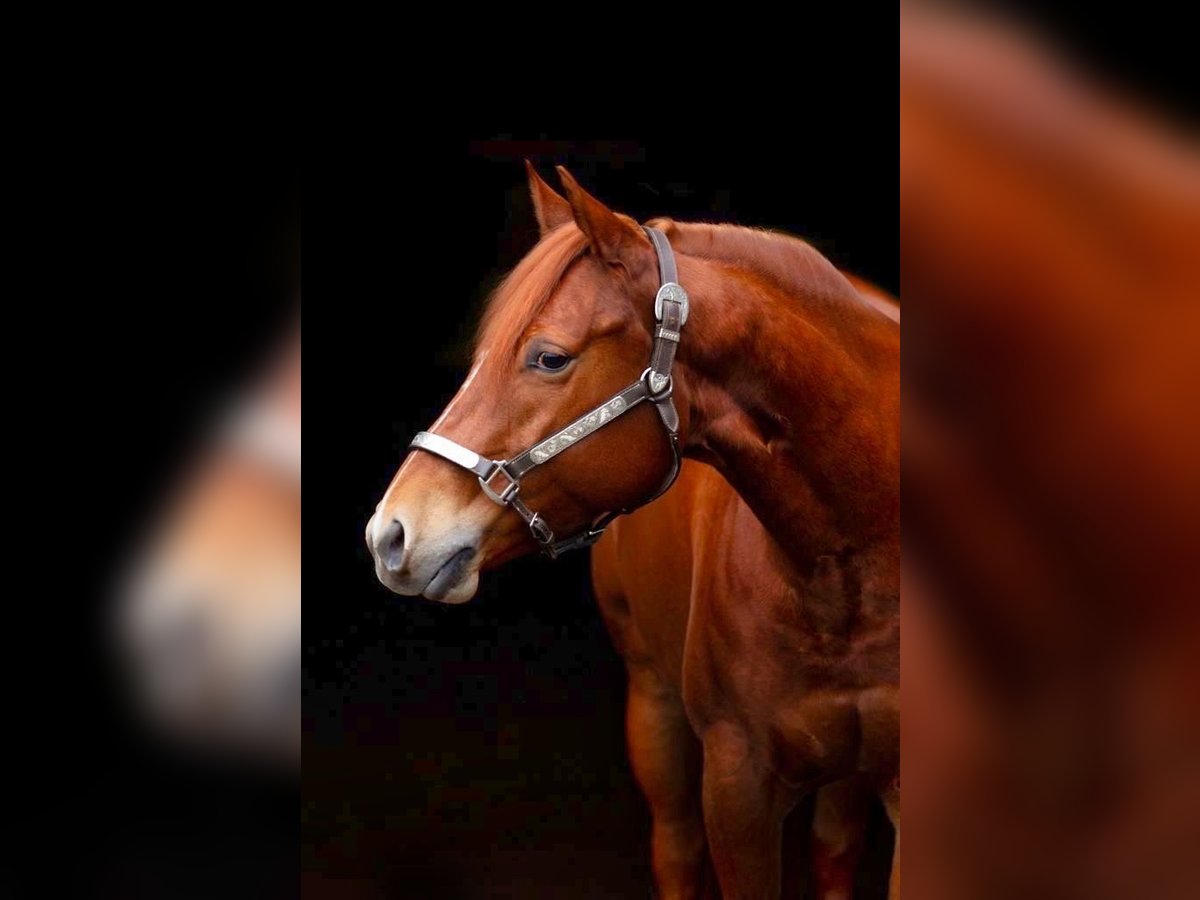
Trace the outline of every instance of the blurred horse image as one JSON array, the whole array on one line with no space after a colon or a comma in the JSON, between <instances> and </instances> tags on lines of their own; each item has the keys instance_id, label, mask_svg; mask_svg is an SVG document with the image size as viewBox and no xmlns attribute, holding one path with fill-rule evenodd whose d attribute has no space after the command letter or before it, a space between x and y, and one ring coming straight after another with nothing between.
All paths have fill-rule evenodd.
<instances>
[{"instance_id":1,"label":"blurred horse image","mask_svg":"<svg viewBox=\"0 0 1200 900\"><path fill-rule=\"evenodd\" d=\"M298 326L287 347L266 376L223 425L151 535L116 611L116 626L131 678L134 701L151 722L189 746L298 766L300 753L300 655L301 621L300 495L301 415L300 342Z\"/></svg>"},{"instance_id":2,"label":"blurred horse image","mask_svg":"<svg viewBox=\"0 0 1200 900\"><path fill-rule=\"evenodd\" d=\"M1193 136L1079 73L1050 42L1008 20L905 5L901 9L900 178L903 291L919 337L906 354L904 445L906 599L904 653L908 883L920 896L1191 897L1200 894L1200 716L1195 701L1200 653L1200 594L1194 542L1200 531L1200 422L1195 412L1200 382L1200 161Z\"/></svg>"}]
</instances>

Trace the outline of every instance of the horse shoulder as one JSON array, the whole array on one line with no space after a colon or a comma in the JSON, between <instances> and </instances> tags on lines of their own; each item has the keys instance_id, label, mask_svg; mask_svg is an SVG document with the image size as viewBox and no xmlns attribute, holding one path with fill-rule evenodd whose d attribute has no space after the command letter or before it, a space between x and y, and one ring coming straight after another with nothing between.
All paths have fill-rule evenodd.
<instances>
[{"instance_id":1,"label":"horse shoulder","mask_svg":"<svg viewBox=\"0 0 1200 900\"><path fill-rule=\"evenodd\" d=\"M699 502L702 485L710 478L720 478L705 467L688 462L672 490L653 503L615 521L593 549L592 576L599 605L617 648L628 664L653 668L664 682L680 688L694 574L694 531L704 515Z\"/></svg>"}]
</instances>

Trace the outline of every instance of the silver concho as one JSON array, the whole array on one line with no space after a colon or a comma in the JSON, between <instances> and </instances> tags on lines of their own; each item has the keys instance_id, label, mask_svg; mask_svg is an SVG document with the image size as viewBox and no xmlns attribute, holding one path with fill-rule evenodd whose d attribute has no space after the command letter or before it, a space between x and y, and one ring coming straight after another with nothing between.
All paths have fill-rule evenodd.
<instances>
[{"instance_id":1,"label":"silver concho","mask_svg":"<svg viewBox=\"0 0 1200 900\"><path fill-rule=\"evenodd\" d=\"M681 326L687 321L689 310L689 299L686 291L678 283L669 282L662 285L656 295L654 308L656 319L661 322L663 318L663 299L678 302L681 306L679 326Z\"/></svg>"}]
</instances>

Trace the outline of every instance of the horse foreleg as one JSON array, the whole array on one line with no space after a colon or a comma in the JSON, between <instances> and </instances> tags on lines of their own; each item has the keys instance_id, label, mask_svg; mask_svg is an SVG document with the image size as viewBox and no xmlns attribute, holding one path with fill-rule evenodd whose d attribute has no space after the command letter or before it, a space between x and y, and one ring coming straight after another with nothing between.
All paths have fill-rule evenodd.
<instances>
[{"instance_id":1,"label":"horse foreleg","mask_svg":"<svg viewBox=\"0 0 1200 900\"><path fill-rule=\"evenodd\" d=\"M780 896L782 823L794 800L784 792L772 773L753 755L747 735L735 726L719 723L705 731L703 742L703 809L708 840L724 900L775 900Z\"/></svg>"},{"instance_id":2,"label":"horse foreleg","mask_svg":"<svg viewBox=\"0 0 1200 900\"><path fill-rule=\"evenodd\" d=\"M893 826L895 834L891 873L889 883L889 900L899 900L900 896L900 808L899 787L898 779L883 793L882 797L887 814Z\"/></svg>"},{"instance_id":3,"label":"horse foreleg","mask_svg":"<svg viewBox=\"0 0 1200 900\"><path fill-rule=\"evenodd\" d=\"M626 723L629 753L634 773L652 811L652 865L658 896L666 900L689 900L705 897L706 845L700 802L700 746L688 722L678 695L649 669L631 664L629 668L629 688Z\"/></svg>"},{"instance_id":4,"label":"horse foreleg","mask_svg":"<svg viewBox=\"0 0 1200 900\"><path fill-rule=\"evenodd\" d=\"M855 870L863 849L864 836L872 793L859 780L848 778L822 787L817 793L812 829L811 871L814 885L812 896L821 900L849 900L853 895Z\"/></svg>"}]
</instances>

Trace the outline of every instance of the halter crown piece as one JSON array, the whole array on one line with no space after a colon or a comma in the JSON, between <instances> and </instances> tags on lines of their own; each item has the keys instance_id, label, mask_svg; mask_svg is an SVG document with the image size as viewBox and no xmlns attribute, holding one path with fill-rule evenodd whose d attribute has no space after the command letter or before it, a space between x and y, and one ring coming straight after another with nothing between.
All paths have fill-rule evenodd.
<instances>
[{"instance_id":1,"label":"halter crown piece","mask_svg":"<svg viewBox=\"0 0 1200 900\"><path fill-rule=\"evenodd\" d=\"M678 284L674 254L663 231L644 226L658 257L661 285L653 302L657 326L650 364L633 383L560 430L542 440L510 460L491 460L445 437L423 430L412 439L410 447L429 452L475 474L484 493L497 504L512 508L525 521L543 553L553 558L566 551L595 544L612 520L638 507L606 512L581 533L559 541L540 514L529 509L519 496L521 479L531 471L620 417L645 400L653 403L666 430L672 451L672 467L658 490L637 506L645 505L663 494L674 482L681 468L678 441L679 416L672 399L673 386L671 370L683 325L688 318L689 304L687 292Z\"/></svg>"}]
</instances>

